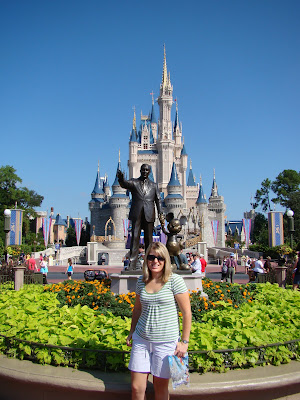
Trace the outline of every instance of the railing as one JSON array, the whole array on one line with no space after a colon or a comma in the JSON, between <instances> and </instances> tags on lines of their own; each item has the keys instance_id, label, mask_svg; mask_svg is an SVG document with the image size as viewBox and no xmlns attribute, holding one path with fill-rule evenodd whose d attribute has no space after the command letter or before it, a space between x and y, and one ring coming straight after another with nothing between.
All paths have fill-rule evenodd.
<instances>
[{"instance_id":1,"label":"railing","mask_svg":"<svg viewBox=\"0 0 300 400\"><path fill-rule=\"evenodd\" d=\"M24 283L25 285L34 284L43 284L44 282L43 274L41 273L31 273L33 274L28 274L24 275ZM12 275L6 274L4 275L0 275L0 291L4 289L6 290L9 289L14 289L14 278Z\"/></svg>"},{"instance_id":2,"label":"railing","mask_svg":"<svg viewBox=\"0 0 300 400\"><path fill-rule=\"evenodd\" d=\"M130 351L106 350L61 346L39 343L7 336L0 334L3 341L0 348L4 354L15 357L28 360L56 365L66 365L76 367L99 369L103 371L110 371L115 370L122 371L127 370L126 363L129 361ZM276 356L279 347L285 347L283 362L299 357L300 343L300 338L294 340L266 345L232 349L189 351L189 371L202 373L207 371L206 362L212 367L209 370L231 369L276 362ZM40 350L44 350L41 356L39 353ZM268 349L275 349L273 350L268 353ZM215 366L210 364L215 362Z\"/></svg>"},{"instance_id":3,"label":"railing","mask_svg":"<svg viewBox=\"0 0 300 400\"><path fill-rule=\"evenodd\" d=\"M0 291L4 289L6 290L9 289L14 289L14 281L10 275L0 275Z\"/></svg>"}]
</instances>

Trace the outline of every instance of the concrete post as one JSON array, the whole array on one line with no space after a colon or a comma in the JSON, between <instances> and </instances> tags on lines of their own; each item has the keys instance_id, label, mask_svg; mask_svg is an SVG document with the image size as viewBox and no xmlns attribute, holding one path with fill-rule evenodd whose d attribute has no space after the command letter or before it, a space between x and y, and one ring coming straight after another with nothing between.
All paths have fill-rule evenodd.
<instances>
[{"instance_id":1,"label":"concrete post","mask_svg":"<svg viewBox=\"0 0 300 400\"><path fill-rule=\"evenodd\" d=\"M208 260L207 243L205 242L198 242L197 245L197 250L199 254L203 254L206 261L208 261Z\"/></svg>"},{"instance_id":2,"label":"concrete post","mask_svg":"<svg viewBox=\"0 0 300 400\"><path fill-rule=\"evenodd\" d=\"M15 273L14 284L14 288L17 292L19 290L23 287L24 281L24 272L26 268L27 267L19 266L15 266L17 267L13 267L13 269Z\"/></svg>"}]
</instances>

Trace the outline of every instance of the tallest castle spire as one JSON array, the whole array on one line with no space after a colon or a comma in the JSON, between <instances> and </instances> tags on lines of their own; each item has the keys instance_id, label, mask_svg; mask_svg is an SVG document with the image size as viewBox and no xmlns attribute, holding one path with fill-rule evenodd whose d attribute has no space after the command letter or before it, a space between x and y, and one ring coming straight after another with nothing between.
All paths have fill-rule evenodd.
<instances>
[{"instance_id":1,"label":"tallest castle spire","mask_svg":"<svg viewBox=\"0 0 300 400\"><path fill-rule=\"evenodd\" d=\"M163 68L162 83L162 87L166 87L168 83L168 77L167 66L166 57L166 53L165 44L164 46L164 53Z\"/></svg>"},{"instance_id":2,"label":"tallest castle spire","mask_svg":"<svg viewBox=\"0 0 300 400\"><path fill-rule=\"evenodd\" d=\"M163 69L162 79L161 88L162 91L169 90L171 90L172 92L173 89L171 85L170 76L170 71L168 75L166 56L166 49L164 44L164 52Z\"/></svg>"},{"instance_id":3,"label":"tallest castle spire","mask_svg":"<svg viewBox=\"0 0 300 400\"><path fill-rule=\"evenodd\" d=\"M164 56L163 65L162 82L160 86L160 94L157 101L159 105L160 110L159 127L159 138L163 139L172 140L172 129L171 114L171 110L173 102L173 98L172 94L173 92L173 88L170 81L170 75L168 74L166 58L166 49L164 44Z\"/></svg>"}]
</instances>

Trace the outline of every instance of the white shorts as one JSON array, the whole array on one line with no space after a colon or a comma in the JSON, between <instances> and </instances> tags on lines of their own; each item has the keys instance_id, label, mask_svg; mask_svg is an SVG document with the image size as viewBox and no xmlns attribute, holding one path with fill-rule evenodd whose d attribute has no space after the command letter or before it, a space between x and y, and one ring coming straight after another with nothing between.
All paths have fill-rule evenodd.
<instances>
[{"instance_id":1,"label":"white shorts","mask_svg":"<svg viewBox=\"0 0 300 400\"><path fill-rule=\"evenodd\" d=\"M146 373L150 373L154 376L161 378L170 379L170 372L168 360L168 356L174 354L178 341L166 342L150 342L144 339L139 336L134 332L132 338L132 347L130 360L128 368L134 372Z\"/></svg>"}]
</instances>

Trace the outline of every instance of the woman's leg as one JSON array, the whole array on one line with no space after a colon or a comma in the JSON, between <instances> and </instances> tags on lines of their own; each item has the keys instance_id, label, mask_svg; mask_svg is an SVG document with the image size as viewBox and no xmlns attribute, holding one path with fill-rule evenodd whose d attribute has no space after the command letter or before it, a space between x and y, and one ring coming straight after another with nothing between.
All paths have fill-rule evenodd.
<instances>
[{"instance_id":1,"label":"woman's leg","mask_svg":"<svg viewBox=\"0 0 300 400\"><path fill-rule=\"evenodd\" d=\"M231 282L232 284L234 280L235 270L236 269L232 268L231 275Z\"/></svg>"},{"instance_id":2,"label":"woman's leg","mask_svg":"<svg viewBox=\"0 0 300 400\"><path fill-rule=\"evenodd\" d=\"M153 376L153 380L155 396L155 400L168 400L169 398L169 392L168 388L169 380L170 379L160 378Z\"/></svg>"},{"instance_id":3,"label":"woman's leg","mask_svg":"<svg viewBox=\"0 0 300 400\"><path fill-rule=\"evenodd\" d=\"M143 373L135 372L131 371L131 382L132 396L132 400L144 400L145 398L145 393L147 385L148 375L148 373Z\"/></svg>"}]
</instances>

